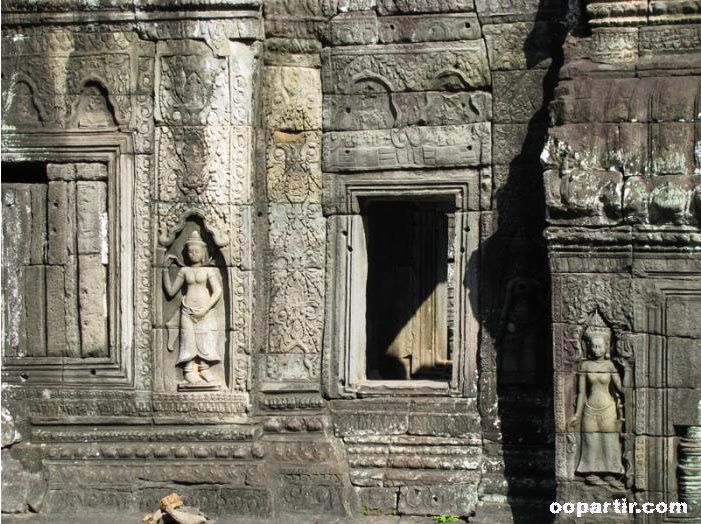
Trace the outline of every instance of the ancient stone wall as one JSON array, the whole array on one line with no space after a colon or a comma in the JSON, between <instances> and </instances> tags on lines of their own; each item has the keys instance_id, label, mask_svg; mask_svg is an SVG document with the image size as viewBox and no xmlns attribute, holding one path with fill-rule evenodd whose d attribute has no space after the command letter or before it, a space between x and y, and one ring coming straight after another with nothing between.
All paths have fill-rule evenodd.
<instances>
[{"instance_id":1,"label":"ancient stone wall","mask_svg":"<svg viewBox=\"0 0 701 524\"><path fill-rule=\"evenodd\" d=\"M682 492L677 487L677 445L694 421L699 394L699 198L697 9L656 2L578 5L556 0L228 0L11 2L2 5L3 434L3 512L71 512L78 508L151 509L172 490L209 515L279 516L291 513L472 514L487 521L548 522L550 502L557 499L632 497L672 500ZM597 372L608 377L606 431L592 428L588 385ZM596 483L578 467L586 455L607 454L610 470ZM600 362L592 347L606 348Z\"/></svg>"},{"instance_id":2,"label":"ancient stone wall","mask_svg":"<svg viewBox=\"0 0 701 524\"><path fill-rule=\"evenodd\" d=\"M556 470L559 494L566 498L612 498L624 496L639 503L650 501L693 501L678 490L685 481L675 466L686 458L677 445L695 423L700 390L698 314L699 310L699 183L699 43L696 11L683 11L683 2L612 2L587 4L588 31L574 30L565 43L565 59L551 108L553 126L543 154L548 223L547 234L552 282L552 322L555 376ZM619 382L597 406L591 406L591 381L606 366L613 382ZM663 516L635 515L634 522L660 522ZM608 402L611 407L592 424L594 410ZM604 346L603 360L595 356L597 343ZM630 514L609 521L633 522ZM592 457L599 461L597 474L592 474Z\"/></svg>"}]
</instances>

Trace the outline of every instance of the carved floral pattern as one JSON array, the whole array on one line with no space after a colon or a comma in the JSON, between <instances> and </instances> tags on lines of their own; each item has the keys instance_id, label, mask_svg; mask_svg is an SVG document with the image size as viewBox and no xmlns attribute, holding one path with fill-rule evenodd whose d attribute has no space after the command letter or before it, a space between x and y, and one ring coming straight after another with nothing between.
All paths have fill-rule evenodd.
<instances>
[{"instance_id":1,"label":"carved floral pattern","mask_svg":"<svg viewBox=\"0 0 701 524\"><path fill-rule=\"evenodd\" d=\"M167 124L176 125L180 124L187 125L223 125L229 122L228 72L226 60L202 55L177 55L175 56L164 56L160 58L161 76L158 101L158 116Z\"/></svg>"},{"instance_id":2,"label":"carved floral pattern","mask_svg":"<svg viewBox=\"0 0 701 524\"><path fill-rule=\"evenodd\" d=\"M272 278L270 336L269 353L276 353L300 352L305 353L320 353L323 322L323 271L314 269L305 270L273 271Z\"/></svg>"}]
</instances>

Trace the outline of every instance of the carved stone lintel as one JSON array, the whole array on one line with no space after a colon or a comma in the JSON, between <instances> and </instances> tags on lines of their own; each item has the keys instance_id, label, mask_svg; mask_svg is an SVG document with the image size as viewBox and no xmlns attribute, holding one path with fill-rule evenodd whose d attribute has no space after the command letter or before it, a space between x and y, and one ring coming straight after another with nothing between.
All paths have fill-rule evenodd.
<instances>
[{"instance_id":1,"label":"carved stone lintel","mask_svg":"<svg viewBox=\"0 0 701 524\"><path fill-rule=\"evenodd\" d=\"M405 168L465 166L470 167L488 164L491 160L491 129L489 123L479 123L459 126L453 126L400 128L372 131L355 131L324 133L323 163L324 171L338 172L351 171L381 170Z\"/></svg>"}]
</instances>

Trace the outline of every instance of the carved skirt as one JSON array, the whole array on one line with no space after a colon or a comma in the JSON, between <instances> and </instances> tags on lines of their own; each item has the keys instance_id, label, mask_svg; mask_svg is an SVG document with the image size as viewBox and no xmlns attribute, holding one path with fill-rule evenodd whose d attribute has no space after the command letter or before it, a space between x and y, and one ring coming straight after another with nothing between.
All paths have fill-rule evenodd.
<instances>
[{"instance_id":1,"label":"carved skirt","mask_svg":"<svg viewBox=\"0 0 701 524\"><path fill-rule=\"evenodd\" d=\"M617 416L615 403L614 402L603 408L593 408L586 403L582 416L581 449L581 455L576 471L580 473L609 473L618 474L623 473L621 445L619 436Z\"/></svg>"},{"instance_id":2,"label":"carved skirt","mask_svg":"<svg viewBox=\"0 0 701 524\"><path fill-rule=\"evenodd\" d=\"M210 310L204 317L198 320L193 319L185 310L185 308L181 308L180 317L179 342L179 351L177 364L188 362L197 357L199 357L208 362L213 363L221 361L221 352L220 347L223 341L223 332L219 328L216 316L214 310Z\"/></svg>"}]
</instances>

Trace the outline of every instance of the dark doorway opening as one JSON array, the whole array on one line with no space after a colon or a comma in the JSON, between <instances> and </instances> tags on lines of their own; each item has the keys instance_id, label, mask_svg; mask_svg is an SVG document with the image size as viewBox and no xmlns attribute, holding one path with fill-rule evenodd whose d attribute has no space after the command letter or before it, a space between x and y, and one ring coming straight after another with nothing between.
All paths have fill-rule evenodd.
<instances>
[{"instance_id":1,"label":"dark doorway opening","mask_svg":"<svg viewBox=\"0 0 701 524\"><path fill-rule=\"evenodd\" d=\"M367 248L366 331L366 379L371 380L450 380L452 371L453 309L454 286L452 280L454 269L453 239L454 235L454 203L444 200L389 200L366 199L361 202L361 210L364 220Z\"/></svg>"}]
</instances>

